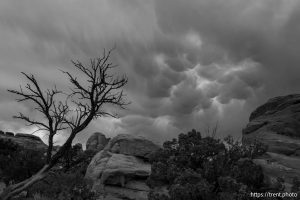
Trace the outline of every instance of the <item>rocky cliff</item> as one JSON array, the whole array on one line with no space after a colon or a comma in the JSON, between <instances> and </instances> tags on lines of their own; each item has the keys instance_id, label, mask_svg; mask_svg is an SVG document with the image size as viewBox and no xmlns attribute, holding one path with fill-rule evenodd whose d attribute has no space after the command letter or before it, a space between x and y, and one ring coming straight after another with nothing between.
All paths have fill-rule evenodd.
<instances>
[{"instance_id":1,"label":"rocky cliff","mask_svg":"<svg viewBox=\"0 0 300 200\"><path fill-rule=\"evenodd\" d=\"M38 150L44 151L47 149L47 145L37 136L29 134L19 133L15 134L11 132L6 132L0 131L0 139L3 140L10 140L15 143L25 148L25 149Z\"/></svg>"},{"instance_id":2,"label":"rocky cliff","mask_svg":"<svg viewBox=\"0 0 300 200\"><path fill-rule=\"evenodd\" d=\"M103 200L119 200L123 199L136 200L146 200L148 195L149 189L145 182L151 172L151 166L148 160L150 154L159 148L159 146L148 140L142 137L132 136L133 135L120 134L109 141L105 148L96 154L93 158L87 169L85 177L93 182L93 190L97 192Z\"/></svg>"},{"instance_id":3,"label":"rocky cliff","mask_svg":"<svg viewBox=\"0 0 300 200\"><path fill-rule=\"evenodd\" d=\"M262 166L267 178L270 182L279 177L283 178L287 182L286 187L289 188L295 176L300 178L300 94L294 94L292 95L282 96L271 99L251 113L248 124L243 131L243 143L249 143L255 140L257 140L267 145L268 149L265 155L254 161Z\"/></svg>"}]
</instances>

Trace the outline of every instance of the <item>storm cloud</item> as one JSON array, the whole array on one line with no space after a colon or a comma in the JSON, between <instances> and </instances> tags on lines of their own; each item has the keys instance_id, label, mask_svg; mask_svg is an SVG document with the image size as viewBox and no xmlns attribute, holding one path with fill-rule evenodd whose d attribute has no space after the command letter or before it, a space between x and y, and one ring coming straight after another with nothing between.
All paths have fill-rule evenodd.
<instances>
[{"instance_id":1,"label":"storm cloud","mask_svg":"<svg viewBox=\"0 0 300 200\"><path fill-rule=\"evenodd\" d=\"M203 131L207 127L219 123L219 138L231 134L237 137L241 137L241 130L246 124L251 111L271 97L299 92L300 86L300 58L297 54L300 50L300 2L296 0L226 0L136 0L46 1L31 0L23 1L0 1L0 129L17 132L34 130L11 118L12 115L21 111L34 116L31 105L14 102L14 96L6 92L6 89L16 89L19 84L24 84L24 80L20 74L21 71L35 74L44 88L50 87L55 83L58 87L67 88L68 83L59 69L75 72L70 60L80 60L84 62L91 58L101 55L103 48L117 47L112 56L112 61L120 66L118 73L124 73L129 77L129 82L125 89L128 99L131 103L126 110L115 110L121 115L119 119L104 118L93 122L75 141L85 142L89 134L95 131L101 131L112 137L120 132L145 136L159 142L174 137L181 132L185 132L193 128ZM57 141L64 140L62 135Z\"/></svg>"}]
</instances>

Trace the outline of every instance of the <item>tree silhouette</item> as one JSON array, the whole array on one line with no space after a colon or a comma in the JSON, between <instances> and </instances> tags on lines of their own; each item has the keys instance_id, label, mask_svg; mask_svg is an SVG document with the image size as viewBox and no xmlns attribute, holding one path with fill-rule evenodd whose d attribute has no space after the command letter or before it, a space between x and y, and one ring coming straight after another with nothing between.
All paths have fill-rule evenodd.
<instances>
[{"instance_id":1,"label":"tree silhouette","mask_svg":"<svg viewBox=\"0 0 300 200\"><path fill-rule=\"evenodd\" d=\"M21 192L36 182L46 177L49 172L68 151L71 148L72 142L76 135L86 128L93 119L104 116L118 117L104 108L107 104L123 108L128 104L122 89L128 81L126 76L119 77L112 73L112 69L118 67L110 62L110 57L112 50L107 52L104 50L103 54L100 58L91 59L88 67L79 61L72 61L74 66L82 77L79 78L84 81L79 81L77 77L66 71L61 71L69 78L70 84L70 93L60 91L55 87L52 89L42 90L41 86L33 75L22 72L28 82L25 87L20 86L20 90L7 90L12 93L18 95L17 101L21 102L26 101L33 103L36 111L40 113L44 117L37 120L25 115L21 113L13 117L25 121L29 125L34 125L38 127L38 130L43 130L48 132L48 139L47 162L40 171L31 177L19 183L10 186L0 195L1 199L6 200ZM52 155L53 143L53 137L63 130L70 133L65 142L54 155Z\"/></svg>"}]
</instances>

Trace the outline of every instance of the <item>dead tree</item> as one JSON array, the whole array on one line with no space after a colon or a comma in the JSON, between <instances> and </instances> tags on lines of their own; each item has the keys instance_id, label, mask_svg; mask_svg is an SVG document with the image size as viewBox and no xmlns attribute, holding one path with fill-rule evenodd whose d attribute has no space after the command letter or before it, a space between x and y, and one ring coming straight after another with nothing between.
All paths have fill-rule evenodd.
<instances>
[{"instance_id":1,"label":"dead tree","mask_svg":"<svg viewBox=\"0 0 300 200\"><path fill-rule=\"evenodd\" d=\"M63 123L64 120L69 111L68 105L56 100L56 96L63 93L55 87L50 90L42 91L39 84L33 75L29 75L23 72L22 73L26 78L29 83L27 83L24 90L20 85L19 91L15 90L7 90L10 92L15 94L21 97L17 99L18 102L27 101L32 101L35 105L35 110L43 116L43 120L35 120L29 117L24 115L22 112L12 118L24 120L27 124L26 125L30 126L34 125L38 127L38 131L42 130L47 131L48 135L47 162L48 164L52 156L53 143L53 139L57 132L63 130L67 128Z\"/></svg>"},{"instance_id":2,"label":"dead tree","mask_svg":"<svg viewBox=\"0 0 300 200\"><path fill-rule=\"evenodd\" d=\"M55 88L51 90L43 91L34 76L23 73L29 82L24 88L20 87L20 90L7 90L19 96L18 101L28 101L34 104L36 110L44 116L44 120L34 120L21 113L14 118L22 119L30 125L36 125L39 130L45 130L49 133L48 140L47 161L43 168L37 173L31 177L19 183L9 186L0 196L2 200L7 200L26 189L38 181L46 177L51 169L52 169L71 147L72 142L76 135L86 128L93 119L104 116L118 117L116 115L106 110L104 106L111 105L123 108L128 104L123 93L123 87L128 81L126 76L119 77L112 73L112 69L118 67L109 62L111 50L106 53L105 49L101 58L91 59L88 66L84 65L79 61L72 61L73 64L83 77L80 78L85 81L79 81L77 77L66 71L61 71L69 78L71 87L68 95L64 97L64 100L58 100L59 95L66 94ZM69 131L69 135L64 143L54 155L52 155L53 141L54 136L61 130Z\"/></svg>"}]
</instances>

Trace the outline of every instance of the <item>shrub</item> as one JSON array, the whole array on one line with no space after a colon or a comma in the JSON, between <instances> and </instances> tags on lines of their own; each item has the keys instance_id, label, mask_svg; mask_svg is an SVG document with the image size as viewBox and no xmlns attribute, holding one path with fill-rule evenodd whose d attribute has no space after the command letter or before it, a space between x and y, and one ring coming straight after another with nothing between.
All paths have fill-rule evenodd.
<instances>
[{"instance_id":1,"label":"shrub","mask_svg":"<svg viewBox=\"0 0 300 200\"><path fill-rule=\"evenodd\" d=\"M38 171L44 164L45 160L42 152L26 149L18 145L10 140L0 140L0 169L2 180L7 184L10 182L18 182L30 177Z\"/></svg>"},{"instance_id":2,"label":"shrub","mask_svg":"<svg viewBox=\"0 0 300 200\"><path fill-rule=\"evenodd\" d=\"M71 153L71 156L69 160L65 159L62 159L61 164L63 167L63 171L65 172L76 173L78 172L84 175L89 164L94 156L97 152L97 151L90 150L82 151L78 151L73 149Z\"/></svg>"},{"instance_id":3,"label":"shrub","mask_svg":"<svg viewBox=\"0 0 300 200\"><path fill-rule=\"evenodd\" d=\"M60 200L94 200L94 193L90 191L88 183L83 178L87 167L96 152L92 151L81 152L76 146L70 150L70 154L58 163L65 168L53 170L51 174L41 181L35 184L30 188L28 190L28 195L37 200L53 200L51 199ZM7 184L14 182L18 182L30 177L43 167L45 161L45 157L42 152L26 149L9 140L0 140L0 178Z\"/></svg>"},{"instance_id":4,"label":"shrub","mask_svg":"<svg viewBox=\"0 0 300 200\"><path fill-rule=\"evenodd\" d=\"M45 197L60 200L91 200L95 199L95 194L90 191L89 183L84 180L83 174L77 173L71 173L57 172L50 175L43 180L39 182L32 186L29 190L29 195L35 194L39 194Z\"/></svg>"},{"instance_id":5,"label":"shrub","mask_svg":"<svg viewBox=\"0 0 300 200\"><path fill-rule=\"evenodd\" d=\"M55 200L50 198L49 198L42 195L38 193L37 193L33 195L33 200Z\"/></svg>"},{"instance_id":6,"label":"shrub","mask_svg":"<svg viewBox=\"0 0 300 200\"><path fill-rule=\"evenodd\" d=\"M163 197L151 192L149 196L149 200L157 200L162 199L177 200L192 199L190 200L223 199L250 199L247 194L254 191L261 191L263 187L262 183L264 178L261 167L253 163L252 158L264 153L266 149L263 145L256 143L250 146L244 146L239 143L234 141L232 137L228 137L223 141L209 137L202 138L200 132L193 130L185 134L180 134L178 138L164 143L163 148L154 153L150 157L150 161L152 165L152 171L146 183L152 188L163 185L167 185L169 190L169 197Z\"/></svg>"}]
</instances>

